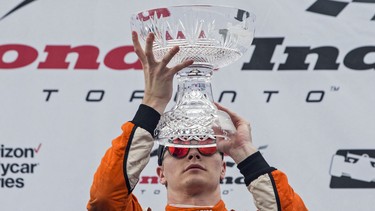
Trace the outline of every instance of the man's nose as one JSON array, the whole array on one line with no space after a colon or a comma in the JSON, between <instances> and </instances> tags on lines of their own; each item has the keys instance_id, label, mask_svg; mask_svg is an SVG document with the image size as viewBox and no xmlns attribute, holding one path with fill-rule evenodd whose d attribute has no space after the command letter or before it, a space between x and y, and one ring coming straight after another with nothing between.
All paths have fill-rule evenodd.
<instances>
[{"instance_id":1,"label":"man's nose","mask_svg":"<svg viewBox=\"0 0 375 211\"><path fill-rule=\"evenodd\" d=\"M197 149L193 148L191 149L190 150L188 156L188 158L189 160L196 159L200 160L201 159L201 155L198 151Z\"/></svg>"}]
</instances>

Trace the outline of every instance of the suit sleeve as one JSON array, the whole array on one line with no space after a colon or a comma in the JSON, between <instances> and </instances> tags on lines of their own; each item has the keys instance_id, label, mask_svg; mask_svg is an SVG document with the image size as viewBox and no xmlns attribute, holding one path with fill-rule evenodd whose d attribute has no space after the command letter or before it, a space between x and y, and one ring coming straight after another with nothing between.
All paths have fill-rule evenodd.
<instances>
[{"instance_id":1,"label":"suit sleeve","mask_svg":"<svg viewBox=\"0 0 375 211\"><path fill-rule=\"evenodd\" d=\"M145 105L140 106L133 120L122 125L122 134L112 141L112 145L107 151L102 159L100 164L94 176L93 182L90 191L90 198L86 210L95 211L103 210L108 211L118 211L122 210L137 211L141 211L142 209L137 199L132 193L139 180L140 174L149 161L152 148L154 143L152 134L160 118L160 114L153 109Z\"/></svg>"},{"instance_id":2,"label":"suit sleeve","mask_svg":"<svg viewBox=\"0 0 375 211\"><path fill-rule=\"evenodd\" d=\"M303 211L307 210L307 209L303 201L297 193L293 189L289 184L286 175L282 172L272 167L270 167L263 157L260 152L256 152L256 153L250 156L242 162L238 164L238 167L245 178L245 182L249 190L252 194L254 199L255 206L261 211L265 210L269 211Z\"/></svg>"}]
</instances>

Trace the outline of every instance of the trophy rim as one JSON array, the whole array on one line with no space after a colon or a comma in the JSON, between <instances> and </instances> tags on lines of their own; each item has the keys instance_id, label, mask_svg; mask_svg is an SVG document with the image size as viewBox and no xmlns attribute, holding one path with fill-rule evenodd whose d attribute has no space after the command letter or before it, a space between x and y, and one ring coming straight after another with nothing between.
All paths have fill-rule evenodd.
<instances>
[{"instance_id":1,"label":"trophy rim","mask_svg":"<svg viewBox=\"0 0 375 211\"><path fill-rule=\"evenodd\" d=\"M146 39L146 34L152 31L159 37L154 40L153 45L153 51L159 59L173 46L180 46L181 51L176 55L180 55L170 63L173 65L181 62L181 59L193 59L197 65L210 66L215 70L227 66L240 58L249 48L255 36L255 14L246 10L235 7L229 6L205 4L184 4L162 7L157 7L136 12L131 16L130 20L131 30L137 32L141 37L143 46ZM216 40L210 37L200 38L196 30L200 31L199 27L207 27L210 32L210 26L214 31L216 17L223 19L224 23L226 22L232 31L225 29L221 32L214 32L221 34L220 39ZM202 13L209 17L207 22L197 19L192 31L189 27L185 28L184 24L192 22L183 15L180 16L184 19L178 19L174 22L173 16L180 17L179 13L186 13L191 11L198 14ZM223 58L223 52L233 57L233 61L229 62L228 60ZM183 37L179 37L179 28L186 32L189 38L185 38L183 31ZM200 56L203 51L208 51L208 57ZM171 30L172 36L169 33L170 23L175 30ZM165 18L166 24L160 25L161 20ZM235 38L231 40L231 31ZM229 31L229 37L226 36L227 31ZM199 29L193 29L197 26Z\"/></svg>"},{"instance_id":2,"label":"trophy rim","mask_svg":"<svg viewBox=\"0 0 375 211\"><path fill-rule=\"evenodd\" d=\"M140 10L135 12L131 14L130 18L131 20L135 19L138 15L148 11L153 10L168 8L188 8L199 7L204 8L202 7L220 8L224 8L236 10L241 10L248 13L251 21L254 22L256 21L256 16L253 12L237 7L225 5L221 5L205 4L184 4L180 5L174 5L163 7L156 7Z\"/></svg>"}]
</instances>

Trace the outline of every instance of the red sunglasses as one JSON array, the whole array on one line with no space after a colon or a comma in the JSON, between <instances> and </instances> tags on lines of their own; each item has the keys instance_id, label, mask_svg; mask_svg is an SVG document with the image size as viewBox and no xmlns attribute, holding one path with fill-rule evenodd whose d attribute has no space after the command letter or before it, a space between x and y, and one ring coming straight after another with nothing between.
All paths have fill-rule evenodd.
<instances>
[{"instance_id":1,"label":"red sunglasses","mask_svg":"<svg viewBox=\"0 0 375 211\"><path fill-rule=\"evenodd\" d=\"M166 148L172 156L179 159L183 158L187 156L190 150L190 148L172 147L168 146L170 147L166 147ZM196 148L201 155L206 156L211 156L217 152L217 148L215 147L203 147L199 148Z\"/></svg>"}]
</instances>

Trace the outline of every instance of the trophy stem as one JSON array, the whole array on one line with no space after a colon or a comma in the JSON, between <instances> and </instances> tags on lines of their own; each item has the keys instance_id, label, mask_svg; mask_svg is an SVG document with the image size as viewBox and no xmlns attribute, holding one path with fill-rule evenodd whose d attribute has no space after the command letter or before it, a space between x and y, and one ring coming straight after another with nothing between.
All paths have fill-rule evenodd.
<instances>
[{"instance_id":1,"label":"trophy stem","mask_svg":"<svg viewBox=\"0 0 375 211\"><path fill-rule=\"evenodd\" d=\"M201 147L209 147L216 146L216 138L229 139L230 134L233 134L236 130L228 114L223 111L218 110L214 102L212 93L211 82L212 68L205 66L191 66L180 71L178 75L177 101L175 106L169 111L163 114L155 131L155 136L159 143L167 146L171 145L177 147L194 147L199 145Z\"/></svg>"},{"instance_id":2,"label":"trophy stem","mask_svg":"<svg viewBox=\"0 0 375 211\"><path fill-rule=\"evenodd\" d=\"M200 66L201 67L192 67L186 68L182 71L186 74L179 74L177 78L178 82L177 93L177 102L175 107L180 107L199 108L203 106L206 109L216 109L216 106L212 103L214 102L213 97L212 91L211 82L212 69L208 67L204 67Z\"/></svg>"},{"instance_id":3,"label":"trophy stem","mask_svg":"<svg viewBox=\"0 0 375 211\"><path fill-rule=\"evenodd\" d=\"M181 71L185 74L178 74L177 102L171 110L163 114L155 131L155 135L160 144L169 146L170 145L178 147L193 147L198 145L201 147L209 147L216 146L216 139L219 138L229 139L228 135L234 133L235 129L227 113L218 110L214 102L212 93L211 82L212 68L204 66L189 67Z\"/></svg>"}]
</instances>

